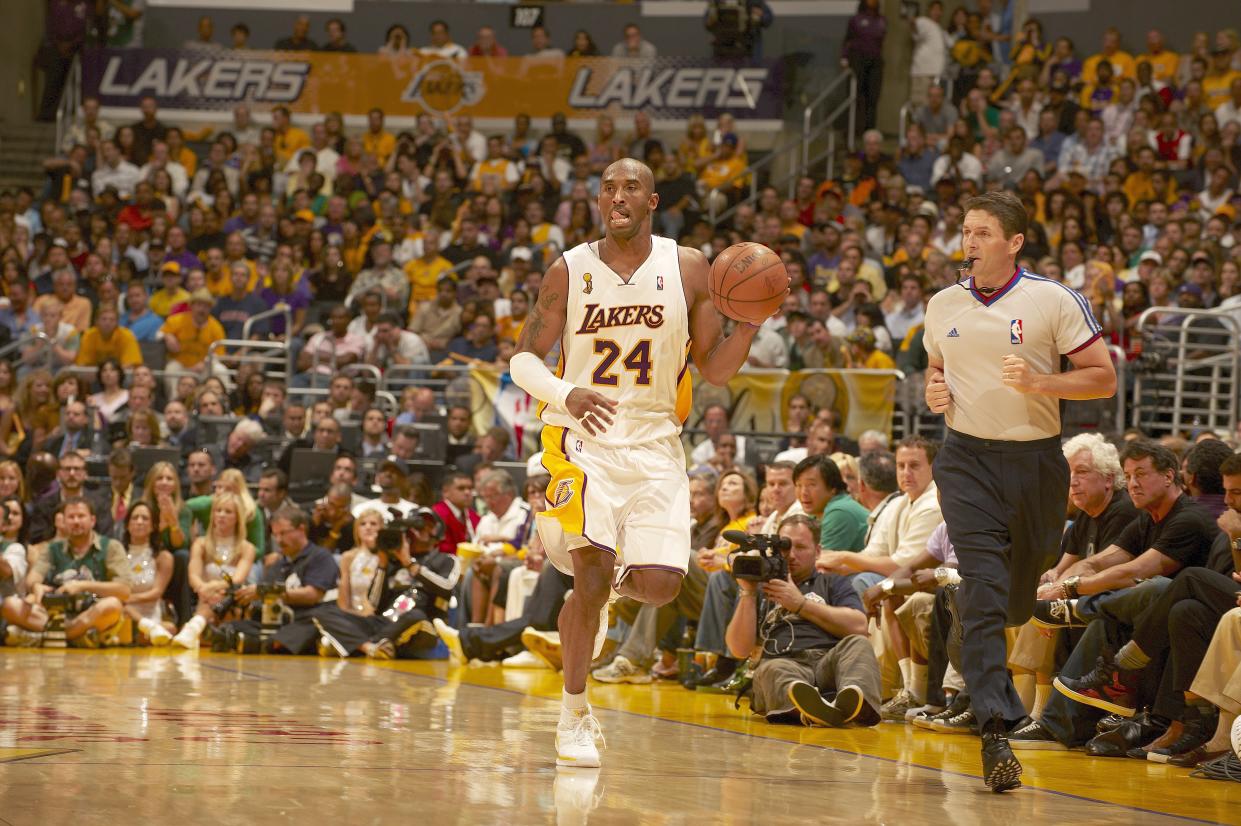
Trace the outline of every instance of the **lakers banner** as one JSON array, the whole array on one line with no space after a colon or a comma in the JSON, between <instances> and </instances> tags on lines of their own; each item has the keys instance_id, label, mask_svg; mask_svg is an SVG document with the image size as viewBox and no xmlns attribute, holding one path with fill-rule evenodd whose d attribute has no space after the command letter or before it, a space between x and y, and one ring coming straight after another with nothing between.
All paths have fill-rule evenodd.
<instances>
[{"instance_id":1,"label":"lakers banner","mask_svg":"<svg viewBox=\"0 0 1241 826\"><path fill-rule=\"evenodd\" d=\"M693 371L694 403L687 427L697 428L707 407L719 403L730 411L731 429L735 432L779 433L785 431L785 413L790 399L797 395L805 395L814 409L831 409L838 413L842 422L841 433L855 439L869 428L890 434L892 428L897 374L893 371L825 369L797 371L771 370L748 370L735 376L725 388L711 385ZM476 368L470 372L470 403L476 433L481 433L492 427L503 427L523 458L540 449L538 439L541 423L536 414L536 406L525 392L513 383L509 374Z\"/></svg>"},{"instance_id":2,"label":"lakers banner","mask_svg":"<svg viewBox=\"0 0 1241 826\"><path fill-rule=\"evenodd\" d=\"M512 117L520 113L546 118L560 111L571 117L588 117L601 111L642 110L655 118L682 118L694 113L712 116L727 112L743 118L780 119L783 113L783 69L779 62L719 66L708 60L675 57L650 60L547 57L470 58L462 61L412 55L129 49L94 49L83 54L83 92L109 107L135 107L144 96L154 96L162 108L176 110L229 110L238 103L285 105L293 112L360 114L377 105L390 116L467 114L482 117Z\"/></svg>"},{"instance_id":3,"label":"lakers banner","mask_svg":"<svg viewBox=\"0 0 1241 826\"><path fill-rule=\"evenodd\" d=\"M731 428L734 432L784 432L789 400L796 395L804 395L815 410L832 409L840 415L842 433L854 439L868 428L891 433L897 376L893 371L823 369L798 371L756 370L739 373L724 387L711 386L694 373L694 398L693 411L686 427L697 427L707 406L718 403L729 409Z\"/></svg>"}]
</instances>

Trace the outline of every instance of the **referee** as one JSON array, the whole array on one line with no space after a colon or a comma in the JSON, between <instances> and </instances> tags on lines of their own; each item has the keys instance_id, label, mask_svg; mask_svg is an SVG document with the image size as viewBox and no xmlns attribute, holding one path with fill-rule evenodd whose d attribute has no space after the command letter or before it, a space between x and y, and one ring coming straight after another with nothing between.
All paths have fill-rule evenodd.
<instances>
[{"instance_id":1,"label":"referee","mask_svg":"<svg viewBox=\"0 0 1241 826\"><path fill-rule=\"evenodd\" d=\"M963 629L963 675L981 735L984 782L996 793L1019 787L1022 770L1007 742L1007 728L1026 714L1006 669L1005 625L1020 626L1030 618L1040 573L1054 562L1064 521L1070 472L1061 451L1059 399L1079 400L1111 397L1117 388L1114 368L1087 300L1063 284L1022 270L1014 264L1026 238L1027 214L1020 200L1010 192L991 192L968 200L963 227L963 250L970 279L936 293L926 309L924 341L929 363L925 396L930 411L946 414L947 436L933 468L949 536L956 550L962 582L959 599ZM1076 368L1061 373L1062 355Z\"/></svg>"}]
</instances>

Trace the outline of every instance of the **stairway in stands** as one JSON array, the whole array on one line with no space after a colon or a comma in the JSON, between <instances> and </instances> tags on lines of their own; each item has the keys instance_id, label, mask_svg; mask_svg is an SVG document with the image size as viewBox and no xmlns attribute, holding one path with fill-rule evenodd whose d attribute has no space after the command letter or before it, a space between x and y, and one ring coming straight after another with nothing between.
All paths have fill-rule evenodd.
<instances>
[{"instance_id":1,"label":"stairway in stands","mask_svg":"<svg viewBox=\"0 0 1241 826\"><path fill-rule=\"evenodd\" d=\"M44 159L55 153L55 125L50 123L22 123L0 122L0 190L14 189L20 186L30 186L38 193L43 185L44 177L41 165Z\"/></svg>"}]
</instances>

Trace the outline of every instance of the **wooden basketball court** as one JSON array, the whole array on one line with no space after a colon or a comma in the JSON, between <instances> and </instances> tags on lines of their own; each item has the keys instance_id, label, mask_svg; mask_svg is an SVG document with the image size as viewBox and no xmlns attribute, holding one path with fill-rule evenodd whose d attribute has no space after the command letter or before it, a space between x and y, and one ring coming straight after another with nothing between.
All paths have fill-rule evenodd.
<instances>
[{"instance_id":1,"label":"wooden basketball court","mask_svg":"<svg viewBox=\"0 0 1241 826\"><path fill-rule=\"evenodd\" d=\"M48 651L4 649L0 662L0 825L76 824L399 823L523 824L530 823L942 823L998 826L1021 824L1241 823L1241 785L1186 778L1187 771L1129 760L1101 760L1074 753L1022 753L1027 785L1014 793L994 796L979 780L977 739L920 732L898 725L839 731L770 726L733 709L731 698L690 693L677 686L590 686L591 696L608 741L602 771L555 770L552 732L558 715L560 682L552 672L488 668L454 669L442 662L394 663L180 653L135 649Z\"/></svg>"}]
</instances>

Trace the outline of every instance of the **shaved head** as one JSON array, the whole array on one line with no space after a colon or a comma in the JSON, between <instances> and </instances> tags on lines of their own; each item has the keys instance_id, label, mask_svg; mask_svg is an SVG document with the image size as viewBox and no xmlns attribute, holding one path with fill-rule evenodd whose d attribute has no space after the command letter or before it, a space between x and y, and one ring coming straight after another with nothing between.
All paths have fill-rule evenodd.
<instances>
[{"instance_id":1,"label":"shaved head","mask_svg":"<svg viewBox=\"0 0 1241 826\"><path fill-rule=\"evenodd\" d=\"M630 239L641 235L650 236L650 217L660 201L654 190L655 185L653 171L644 163L632 158L623 158L609 165L601 177L598 199L598 206L607 235L617 239Z\"/></svg>"},{"instance_id":2,"label":"shaved head","mask_svg":"<svg viewBox=\"0 0 1241 826\"><path fill-rule=\"evenodd\" d=\"M653 191L655 185L653 171L643 162L633 158L622 158L609 165L605 170L600 181L606 181L610 179L627 180L637 180L647 191Z\"/></svg>"}]
</instances>

